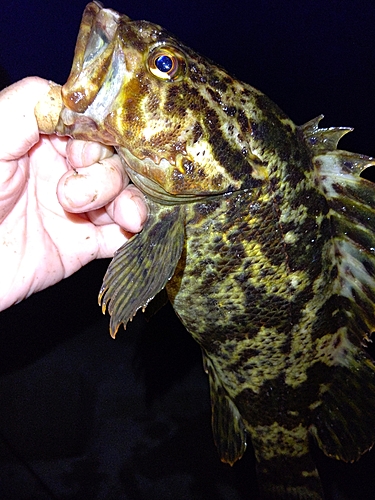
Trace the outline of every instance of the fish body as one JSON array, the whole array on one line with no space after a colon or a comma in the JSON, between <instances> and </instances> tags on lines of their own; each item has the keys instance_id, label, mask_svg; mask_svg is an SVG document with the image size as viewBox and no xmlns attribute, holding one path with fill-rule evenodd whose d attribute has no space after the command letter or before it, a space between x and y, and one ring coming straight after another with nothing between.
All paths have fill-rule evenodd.
<instances>
[{"instance_id":1,"label":"fish body","mask_svg":"<svg viewBox=\"0 0 375 500\"><path fill-rule=\"evenodd\" d=\"M262 498L323 499L319 474L308 449L311 436L326 455L347 461L357 460L375 441L375 368L364 347L375 325L375 191L372 184L358 176L374 160L336 149L339 139L350 129L342 128L320 129L319 118L298 128L266 95L227 74L225 70L195 53L159 26L143 21L134 21L95 2L88 5L83 16L71 74L63 89L64 108L56 131L78 138L96 140L115 146L132 181L146 194L150 213L145 229L117 252L105 276L99 299L111 314L111 335L164 288L178 316L202 349L205 369L209 377L214 438L222 461L232 464L242 456L250 440L258 463L259 486Z\"/></svg>"}]
</instances>

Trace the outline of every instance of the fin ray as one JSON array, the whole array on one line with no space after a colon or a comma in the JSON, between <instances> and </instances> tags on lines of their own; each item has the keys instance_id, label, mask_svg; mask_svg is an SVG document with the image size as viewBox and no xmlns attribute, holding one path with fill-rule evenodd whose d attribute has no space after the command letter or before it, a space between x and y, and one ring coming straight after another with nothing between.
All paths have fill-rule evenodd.
<instances>
[{"instance_id":1,"label":"fin ray","mask_svg":"<svg viewBox=\"0 0 375 500\"><path fill-rule=\"evenodd\" d=\"M312 423L310 431L325 454L347 462L355 461L375 443L375 366L364 350L364 346L375 326L375 187L372 183L360 177L360 173L375 162L374 158L338 150L331 150L332 143L325 147L324 137L334 137L336 133L317 128L316 121L305 130L306 138L318 137L319 146L312 145L313 159L315 167L315 185L319 186L327 201L328 207L327 220L329 224L331 237L327 242L324 251L324 257L327 279L323 293L327 299L321 313L328 325L326 338L330 337L330 348L325 362L330 368L331 378L321 386L318 400L312 410ZM324 308L332 310L326 317L323 313ZM336 138L341 134L338 129Z\"/></svg>"},{"instance_id":2,"label":"fin ray","mask_svg":"<svg viewBox=\"0 0 375 500\"><path fill-rule=\"evenodd\" d=\"M340 365L333 367L334 373L331 383L322 391L321 404L314 410L313 422L310 431L325 454L331 457L348 462L352 462L359 459L362 454L371 449L375 440L375 366L364 351L346 343L342 350L343 355Z\"/></svg>"},{"instance_id":3,"label":"fin ray","mask_svg":"<svg viewBox=\"0 0 375 500\"><path fill-rule=\"evenodd\" d=\"M246 430L241 416L235 404L227 394L221 383L219 378L211 361L205 353L203 353L204 368L209 378L212 414L212 428L215 442L221 461L232 465L243 456L246 449Z\"/></svg>"},{"instance_id":4,"label":"fin ray","mask_svg":"<svg viewBox=\"0 0 375 500\"><path fill-rule=\"evenodd\" d=\"M136 235L117 251L106 273L99 295L99 302L102 306L103 314L107 308L111 315L110 326L110 334L114 337L121 323L125 325L135 314L139 308L145 308L155 295L162 290L174 272L182 252L184 241L183 211L181 206L155 206L151 216L142 232Z\"/></svg>"}]
</instances>

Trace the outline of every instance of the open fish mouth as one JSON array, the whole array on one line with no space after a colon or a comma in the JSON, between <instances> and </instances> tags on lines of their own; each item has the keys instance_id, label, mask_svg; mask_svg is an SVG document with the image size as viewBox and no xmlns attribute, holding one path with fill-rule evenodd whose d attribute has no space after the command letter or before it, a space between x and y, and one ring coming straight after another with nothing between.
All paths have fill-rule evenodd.
<instances>
[{"instance_id":1,"label":"open fish mouth","mask_svg":"<svg viewBox=\"0 0 375 500\"><path fill-rule=\"evenodd\" d=\"M80 139L100 141L107 144L115 144L119 142L106 123L106 119L116 105L116 100L127 73L124 53L116 35L120 17L124 20L127 16L122 15L111 9L104 9L99 2L92 2L86 7L82 19L71 72L66 83L62 88L63 109L56 130L59 134L73 136Z\"/></svg>"}]
</instances>

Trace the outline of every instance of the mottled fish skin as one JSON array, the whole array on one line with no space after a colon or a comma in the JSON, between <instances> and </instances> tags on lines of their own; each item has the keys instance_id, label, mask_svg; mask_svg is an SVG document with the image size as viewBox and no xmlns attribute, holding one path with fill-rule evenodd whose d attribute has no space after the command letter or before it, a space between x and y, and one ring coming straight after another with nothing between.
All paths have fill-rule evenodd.
<instances>
[{"instance_id":1,"label":"mottled fish skin","mask_svg":"<svg viewBox=\"0 0 375 500\"><path fill-rule=\"evenodd\" d=\"M319 474L309 452L309 437L313 436L324 453L338 459L354 461L373 445L375 438L375 367L363 348L375 325L375 191L372 184L358 176L374 160L336 149L339 140L349 128L319 129L318 118L299 128L270 100L251 86L235 80L221 68L192 51L159 26L143 21L133 21L95 2L86 6L71 74L63 89L64 108L57 131L77 138L98 140L116 147L132 180L149 198L150 217L143 231L117 252L108 270L99 299L110 310L112 335L164 287L181 321L202 347L205 368L210 380L213 434L222 460L232 464L243 455L249 436L258 462L259 485L262 498L323 499Z\"/></svg>"}]
</instances>

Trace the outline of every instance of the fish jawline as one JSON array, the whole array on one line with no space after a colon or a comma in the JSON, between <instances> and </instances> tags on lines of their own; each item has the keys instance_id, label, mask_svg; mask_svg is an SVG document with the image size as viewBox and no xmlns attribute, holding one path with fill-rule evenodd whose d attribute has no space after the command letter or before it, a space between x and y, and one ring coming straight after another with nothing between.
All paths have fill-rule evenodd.
<instances>
[{"instance_id":1,"label":"fish jawline","mask_svg":"<svg viewBox=\"0 0 375 500\"><path fill-rule=\"evenodd\" d=\"M139 159L131 153L128 149L121 147L116 150L121 158L126 171L134 185L139 188L142 192L155 201L164 205L170 205L185 204L194 202L205 201L209 198L211 199L221 197L225 194L230 194L235 191L219 193L176 194L169 193L165 190L156 182L139 172L140 170L144 170L144 165L146 161L152 169L153 165L157 168L157 165L149 158L142 160Z\"/></svg>"}]
</instances>

